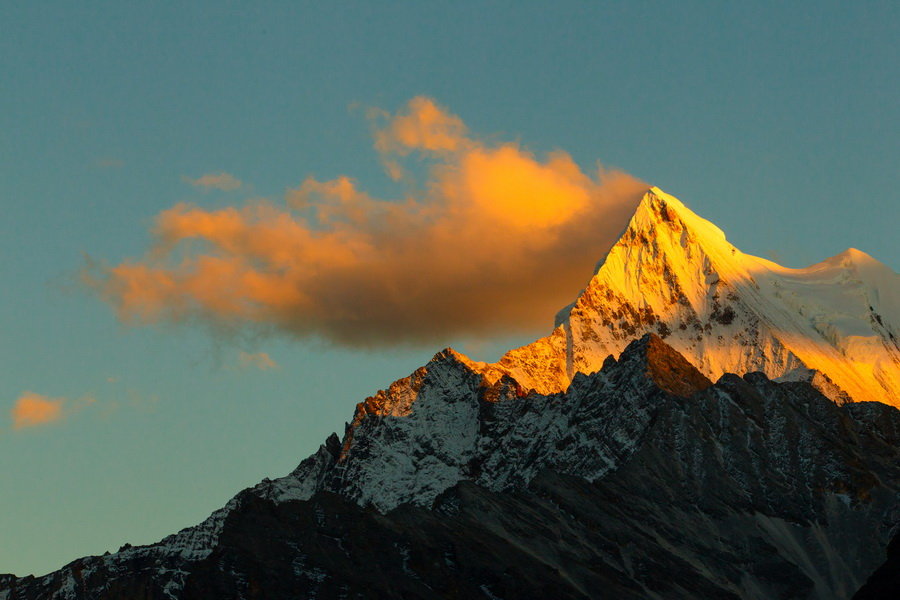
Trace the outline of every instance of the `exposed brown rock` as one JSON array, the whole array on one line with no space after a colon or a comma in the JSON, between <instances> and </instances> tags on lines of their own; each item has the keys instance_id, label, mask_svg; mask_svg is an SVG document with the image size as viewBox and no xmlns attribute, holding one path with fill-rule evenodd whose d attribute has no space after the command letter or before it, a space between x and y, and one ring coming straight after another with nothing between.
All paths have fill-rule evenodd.
<instances>
[{"instance_id":1,"label":"exposed brown rock","mask_svg":"<svg viewBox=\"0 0 900 600\"><path fill-rule=\"evenodd\" d=\"M697 392L711 387L713 383L680 354L662 340L658 335L651 333L645 336L639 342L646 357L647 371L648 376L663 390L680 397L689 397Z\"/></svg>"}]
</instances>

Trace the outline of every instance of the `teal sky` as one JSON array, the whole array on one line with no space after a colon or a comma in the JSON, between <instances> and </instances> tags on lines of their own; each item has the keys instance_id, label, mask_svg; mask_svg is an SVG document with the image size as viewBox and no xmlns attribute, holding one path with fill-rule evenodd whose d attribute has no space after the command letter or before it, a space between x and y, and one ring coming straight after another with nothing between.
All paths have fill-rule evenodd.
<instances>
[{"instance_id":1,"label":"teal sky","mask_svg":"<svg viewBox=\"0 0 900 600\"><path fill-rule=\"evenodd\" d=\"M76 283L85 255L114 262L144 254L154 216L182 200L212 207L239 203L252 196L279 198L311 173L324 180L349 173L375 196L396 191L374 152L365 107L395 111L416 95L432 96L481 134L517 141L539 153L562 148L587 170L599 159L664 189L722 228L739 249L800 267L854 246L900 270L900 204L896 189L900 152L900 5L894 2L620 3L585 2L157 3L87 2L4 2L0 9L0 280L0 572L45 573L79 556L155 540L204 518L242 488L289 471L351 417L356 402L427 361L441 346L454 345L480 359L494 359L503 348L525 338L481 343L449 338L436 346L368 351L342 349L319 341L261 337L252 343L216 338L191 325L133 328L120 324L111 308ZM25 391L68 400L65 419L14 431L9 410ZM203 192L183 180L226 171L246 183L240 190ZM278 364L275 369L241 368L239 353L265 352Z\"/></svg>"}]
</instances>

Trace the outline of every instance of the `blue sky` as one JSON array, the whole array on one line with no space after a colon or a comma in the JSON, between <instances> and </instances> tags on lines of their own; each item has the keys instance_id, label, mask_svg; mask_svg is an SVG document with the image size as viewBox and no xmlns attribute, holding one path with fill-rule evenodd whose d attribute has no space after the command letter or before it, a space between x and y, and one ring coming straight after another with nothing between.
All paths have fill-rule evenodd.
<instances>
[{"instance_id":1,"label":"blue sky","mask_svg":"<svg viewBox=\"0 0 900 600\"><path fill-rule=\"evenodd\" d=\"M113 263L145 253L154 216L182 201L216 208L259 196L279 199L311 174L323 180L350 174L372 195L391 198L400 185L385 176L365 113L371 106L394 112L415 96L429 96L463 119L472 131L497 140L515 140L539 154L563 148L587 171L599 160L661 187L722 228L740 249L802 267L853 245L898 270L900 206L895 190L900 154L900 7L893 2L621 3L547 2L221 3L4 3L0 15L0 294L0 470L5 478L0 495L0 572L43 573L81 555L114 550L124 543L148 543L201 520L241 488L287 472L351 417L355 403L423 363L442 346L453 345L489 360L522 337L478 343L450 336L439 344L369 351L346 349L319 340L264 336L236 341L188 324L128 327L76 279L86 255ZM8 411L25 391L67 400L66 419L13 431ZM205 192L184 180L224 171L245 182L240 190ZM266 353L279 367L265 370L241 364L240 353Z\"/></svg>"}]
</instances>

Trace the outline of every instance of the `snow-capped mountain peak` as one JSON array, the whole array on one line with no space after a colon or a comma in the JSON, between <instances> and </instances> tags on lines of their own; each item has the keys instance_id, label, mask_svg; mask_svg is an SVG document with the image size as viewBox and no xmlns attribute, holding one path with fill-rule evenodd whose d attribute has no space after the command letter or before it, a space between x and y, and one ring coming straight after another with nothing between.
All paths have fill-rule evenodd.
<instances>
[{"instance_id":1,"label":"snow-capped mountain peak","mask_svg":"<svg viewBox=\"0 0 900 600\"><path fill-rule=\"evenodd\" d=\"M576 301L559 313L552 334L506 354L497 365L524 386L545 393L563 391L577 372L590 373L599 369L607 355L619 353L630 340L650 331L658 334L713 380L728 372L741 373L760 371L773 378L821 371L832 385L825 391L836 399L878 400L893 404L900 403L900 277L890 269L862 251L851 249L805 269L791 269L742 252L729 243L721 229L692 212L682 202L654 187L646 193L623 234L600 263L594 275Z\"/></svg>"}]
</instances>

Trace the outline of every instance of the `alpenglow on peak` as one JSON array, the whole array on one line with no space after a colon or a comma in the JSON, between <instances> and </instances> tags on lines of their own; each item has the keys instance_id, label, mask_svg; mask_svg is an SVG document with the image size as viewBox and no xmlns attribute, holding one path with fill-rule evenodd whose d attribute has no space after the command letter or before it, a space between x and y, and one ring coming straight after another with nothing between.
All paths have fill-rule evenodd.
<instances>
[{"instance_id":1,"label":"alpenglow on peak","mask_svg":"<svg viewBox=\"0 0 900 600\"><path fill-rule=\"evenodd\" d=\"M599 370L606 356L619 354L630 341L648 332L656 333L713 380L726 373L762 372L771 378L807 379L837 401L880 401L900 406L900 275L863 252L851 249L803 269L786 268L768 260L743 253L728 242L721 228L691 212L682 202L654 186L644 196L621 237L600 262L596 272L578 298L557 316L556 326L548 336L507 353L494 367L514 377L523 386L546 394L565 390L576 372L591 373Z\"/></svg>"}]
</instances>

